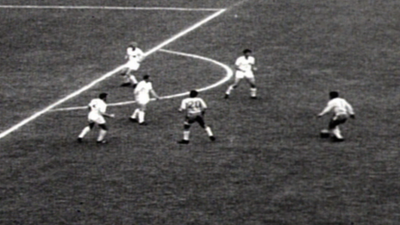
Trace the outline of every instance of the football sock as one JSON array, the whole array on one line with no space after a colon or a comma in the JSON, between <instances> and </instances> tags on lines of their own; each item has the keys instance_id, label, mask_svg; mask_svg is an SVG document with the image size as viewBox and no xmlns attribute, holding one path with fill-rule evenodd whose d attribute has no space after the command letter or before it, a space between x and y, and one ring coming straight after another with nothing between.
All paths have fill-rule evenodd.
<instances>
[{"instance_id":1,"label":"football sock","mask_svg":"<svg viewBox=\"0 0 400 225\"><path fill-rule=\"evenodd\" d=\"M91 130L89 126L86 126L79 135L79 136L77 137L82 138L89 132L91 131L89 130Z\"/></svg>"},{"instance_id":2,"label":"football sock","mask_svg":"<svg viewBox=\"0 0 400 225\"><path fill-rule=\"evenodd\" d=\"M137 81L134 75L129 75L129 79L132 84L136 84L137 82Z\"/></svg>"},{"instance_id":3,"label":"football sock","mask_svg":"<svg viewBox=\"0 0 400 225\"><path fill-rule=\"evenodd\" d=\"M234 89L232 84L231 86L229 86L226 92L227 95L230 95L231 91Z\"/></svg>"},{"instance_id":4,"label":"football sock","mask_svg":"<svg viewBox=\"0 0 400 225\"><path fill-rule=\"evenodd\" d=\"M335 136L335 137L339 139L343 139L343 135L342 137L339 127L340 126L336 126L332 131L332 132Z\"/></svg>"},{"instance_id":5,"label":"football sock","mask_svg":"<svg viewBox=\"0 0 400 225\"><path fill-rule=\"evenodd\" d=\"M255 88L250 88L250 93L251 97L256 97L256 95L257 89Z\"/></svg>"},{"instance_id":6,"label":"football sock","mask_svg":"<svg viewBox=\"0 0 400 225\"><path fill-rule=\"evenodd\" d=\"M187 140L189 140L190 132L191 131L185 131L187 130L183 131L183 140L189 141Z\"/></svg>"},{"instance_id":7,"label":"football sock","mask_svg":"<svg viewBox=\"0 0 400 225\"><path fill-rule=\"evenodd\" d=\"M99 142L104 140L105 134L106 136L107 131L103 129L100 129L99 134L97 141Z\"/></svg>"},{"instance_id":8,"label":"football sock","mask_svg":"<svg viewBox=\"0 0 400 225\"><path fill-rule=\"evenodd\" d=\"M139 109L135 109L135 110L131 117L133 119L137 119L138 117L138 113L141 111Z\"/></svg>"},{"instance_id":9,"label":"football sock","mask_svg":"<svg viewBox=\"0 0 400 225\"><path fill-rule=\"evenodd\" d=\"M143 111L139 111L138 114L138 121L139 123L143 123L145 119L145 112Z\"/></svg>"},{"instance_id":10,"label":"football sock","mask_svg":"<svg viewBox=\"0 0 400 225\"><path fill-rule=\"evenodd\" d=\"M207 131L208 136L211 136L209 137L213 136L213 133L210 127L207 126L205 129L206 133Z\"/></svg>"}]
</instances>

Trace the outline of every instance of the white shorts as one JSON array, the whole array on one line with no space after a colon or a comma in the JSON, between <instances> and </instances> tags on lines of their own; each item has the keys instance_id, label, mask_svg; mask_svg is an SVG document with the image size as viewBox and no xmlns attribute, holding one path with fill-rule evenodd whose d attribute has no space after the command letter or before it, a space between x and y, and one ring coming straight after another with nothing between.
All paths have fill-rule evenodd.
<instances>
[{"instance_id":1,"label":"white shorts","mask_svg":"<svg viewBox=\"0 0 400 225\"><path fill-rule=\"evenodd\" d=\"M107 123L106 122L103 116L96 113L89 113L88 118L89 123L103 124Z\"/></svg>"},{"instance_id":2,"label":"white shorts","mask_svg":"<svg viewBox=\"0 0 400 225\"><path fill-rule=\"evenodd\" d=\"M254 74L253 71L249 70L251 71L241 71L237 70L235 75L236 79L241 79L245 78L250 79L254 78Z\"/></svg>"},{"instance_id":3,"label":"white shorts","mask_svg":"<svg viewBox=\"0 0 400 225\"><path fill-rule=\"evenodd\" d=\"M148 97L140 97L140 96L136 98L136 103L140 105L145 105L149 103L150 102L150 98Z\"/></svg>"},{"instance_id":4,"label":"white shorts","mask_svg":"<svg viewBox=\"0 0 400 225\"><path fill-rule=\"evenodd\" d=\"M136 61L131 60L133 61L128 61L127 66L128 69L133 71L137 71L139 69L140 65L140 63Z\"/></svg>"}]
</instances>

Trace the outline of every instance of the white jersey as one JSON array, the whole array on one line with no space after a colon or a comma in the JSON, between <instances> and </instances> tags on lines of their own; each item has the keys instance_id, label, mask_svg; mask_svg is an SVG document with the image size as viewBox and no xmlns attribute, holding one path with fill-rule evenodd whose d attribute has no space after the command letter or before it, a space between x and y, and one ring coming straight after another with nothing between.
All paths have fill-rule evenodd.
<instances>
[{"instance_id":1,"label":"white jersey","mask_svg":"<svg viewBox=\"0 0 400 225\"><path fill-rule=\"evenodd\" d=\"M97 98L92 100L91 101L88 106L89 106L90 110L88 117L89 121L99 123L97 124L101 124L105 123L105 121L103 115L106 111L107 105L102 99Z\"/></svg>"},{"instance_id":2,"label":"white jersey","mask_svg":"<svg viewBox=\"0 0 400 225\"><path fill-rule=\"evenodd\" d=\"M188 116L196 115L200 115L204 109L205 110L207 107L207 106L203 99L199 98L200 97L197 97L193 98L187 98L183 99L180 107L180 111L186 110Z\"/></svg>"},{"instance_id":3,"label":"white jersey","mask_svg":"<svg viewBox=\"0 0 400 225\"><path fill-rule=\"evenodd\" d=\"M340 115L354 115L354 112L352 107L345 99L337 97L338 98L331 99L328 103L324 110L320 113L321 116L327 113L332 112L333 112L335 116Z\"/></svg>"},{"instance_id":4,"label":"white jersey","mask_svg":"<svg viewBox=\"0 0 400 225\"><path fill-rule=\"evenodd\" d=\"M255 64L255 58L253 56L249 56L246 58L245 56L241 56L236 60L235 64L240 71L244 72L248 72L252 71L253 67Z\"/></svg>"},{"instance_id":5,"label":"white jersey","mask_svg":"<svg viewBox=\"0 0 400 225\"><path fill-rule=\"evenodd\" d=\"M136 100L145 100L150 99L150 94L151 90L153 90L152 84L151 82L147 82L143 80L139 82L134 90L134 93Z\"/></svg>"},{"instance_id":6,"label":"white jersey","mask_svg":"<svg viewBox=\"0 0 400 225\"><path fill-rule=\"evenodd\" d=\"M142 50L136 47L134 50L132 47L128 47L126 52L127 56L129 62L134 62L139 63L143 60L144 54Z\"/></svg>"}]
</instances>

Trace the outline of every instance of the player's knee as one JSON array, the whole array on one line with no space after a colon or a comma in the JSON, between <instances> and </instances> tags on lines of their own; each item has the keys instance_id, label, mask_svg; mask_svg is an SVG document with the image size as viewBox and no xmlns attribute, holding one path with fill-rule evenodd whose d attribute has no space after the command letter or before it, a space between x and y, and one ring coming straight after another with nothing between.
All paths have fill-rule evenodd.
<instances>
[{"instance_id":1,"label":"player's knee","mask_svg":"<svg viewBox=\"0 0 400 225\"><path fill-rule=\"evenodd\" d=\"M108 129L106 125L104 124L100 124L99 126L102 130L106 130L107 132Z\"/></svg>"},{"instance_id":2,"label":"player's knee","mask_svg":"<svg viewBox=\"0 0 400 225\"><path fill-rule=\"evenodd\" d=\"M236 84L231 87L234 89L235 89L239 86Z\"/></svg>"},{"instance_id":3,"label":"player's knee","mask_svg":"<svg viewBox=\"0 0 400 225\"><path fill-rule=\"evenodd\" d=\"M89 128L92 130L95 124L96 123L89 123Z\"/></svg>"},{"instance_id":4,"label":"player's knee","mask_svg":"<svg viewBox=\"0 0 400 225\"><path fill-rule=\"evenodd\" d=\"M190 124L185 123L184 126L184 130L189 130L191 126L190 125Z\"/></svg>"},{"instance_id":5,"label":"player's knee","mask_svg":"<svg viewBox=\"0 0 400 225\"><path fill-rule=\"evenodd\" d=\"M256 88L256 86L253 82L251 85L250 83L251 88Z\"/></svg>"}]
</instances>

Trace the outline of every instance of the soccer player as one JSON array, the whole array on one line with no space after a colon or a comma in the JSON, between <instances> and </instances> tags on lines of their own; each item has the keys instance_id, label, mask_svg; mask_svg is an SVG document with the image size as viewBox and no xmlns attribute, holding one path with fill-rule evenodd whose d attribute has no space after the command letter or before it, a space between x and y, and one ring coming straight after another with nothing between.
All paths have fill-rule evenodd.
<instances>
[{"instance_id":1,"label":"soccer player","mask_svg":"<svg viewBox=\"0 0 400 225\"><path fill-rule=\"evenodd\" d=\"M230 85L227 90L225 94L225 99L229 98L230 94L233 89L237 88L241 81L241 80L246 79L246 80L250 85L250 95L252 99L256 99L257 97L256 93L257 91L256 87L254 73L252 72L257 70L256 66L255 59L252 55L252 51L246 48L243 52L243 56L241 56L236 60L235 64L236 68L235 79L234 84Z\"/></svg>"},{"instance_id":2,"label":"soccer player","mask_svg":"<svg viewBox=\"0 0 400 225\"><path fill-rule=\"evenodd\" d=\"M184 124L183 139L177 143L181 144L189 144L190 129L191 125L192 124L196 122L206 131L211 141L215 141L215 136L214 138L213 133L210 127L206 125L204 121L204 117L203 117L207 108L207 106L203 99L197 97L198 93L195 89L190 92L190 97L188 98L183 99L180 107L179 111L183 111L186 110L186 116Z\"/></svg>"},{"instance_id":3,"label":"soccer player","mask_svg":"<svg viewBox=\"0 0 400 225\"><path fill-rule=\"evenodd\" d=\"M344 124L349 117L354 119L355 115L352 106L344 99L339 97L339 93L335 91L329 92L330 100L327 105L323 110L323 111L316 116L319 118L328 113L332 111L333 115L329 123L328 129L329 127L329 133L333 134L334 141L344 141L344 139L340 132L339 125Z\"/></svg>"},{"instance_id":4,"label":"soccer player","mask_svg":"<svg viewBox=\"0 0 400 225\"><path fill-rule=\"evenodd\" d=\"M152 84L150 81L150 76L148 75L143 75L143 80L139 82L134 90L135 100L139 107L135 110L130 119L133 122L139 122L139 125L148 125L145 121L145 113L147 104L150 102L150 92L156 99L157 100L161 99L153 89Z\"/></svg>"},{"instance_id":5,"label":"soccer player","mask_svg":"<svg viewBox=\"0 0 400 225\"><path fill-rule=\"evenodd\" d=\"M82 131L79 135L78 138L78 142L82 142L82 140L87 133L92 130L96 123L99 126L100 128L99 134L97 139L97 143L101 144L105 144L106 142L104 139L108 129L104 117L114 118L116 116L113 114L107 114L106 111L107 106L106 101L108 93L100 93L99 98L93 99L92 99L88 106L89 112L88 116L88 120L89 124Z\"/></svg>"},{"instance_id":6,"label":"soccer player","mask_svg":"<svg viewBox=\"0 0 400 225\"><path fill-rule=\"evenodd\" d=\"M138 44L135 42L131 42L128 47L126 51L126 55L125 58L128 59L127 66L124 70L121 75L124 76L125 82L120 86L131 86L131 85L135 86L137 83L136 76L135 78L134 72L135 72L139 69L141 61L144 59L144 55L143 51L139 48L138 49Z\"/></svg>"}]
</instances>

